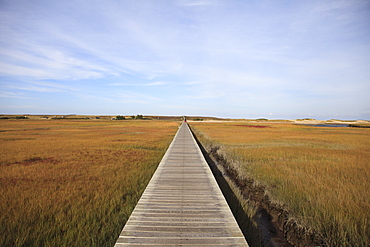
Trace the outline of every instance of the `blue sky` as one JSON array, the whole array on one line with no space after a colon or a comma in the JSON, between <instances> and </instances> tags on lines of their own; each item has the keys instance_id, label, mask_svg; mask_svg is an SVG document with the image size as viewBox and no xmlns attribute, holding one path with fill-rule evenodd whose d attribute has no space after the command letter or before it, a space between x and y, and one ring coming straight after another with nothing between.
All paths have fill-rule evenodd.
<instances>
[{"instance_id":1,"label":"blue sky","mask_svg":"<svg viewBox=\"0 0 370 247\"><path fill-rule=\"evenodd\" d=\"M320 119L370 119L370 1L366 0L284 0L229 0L107 0L103 1L91 0L0 0L0 113L59 114L98 114L195 115L240 118L292 119L310 117Z\"/></svg>"}]
</instances>

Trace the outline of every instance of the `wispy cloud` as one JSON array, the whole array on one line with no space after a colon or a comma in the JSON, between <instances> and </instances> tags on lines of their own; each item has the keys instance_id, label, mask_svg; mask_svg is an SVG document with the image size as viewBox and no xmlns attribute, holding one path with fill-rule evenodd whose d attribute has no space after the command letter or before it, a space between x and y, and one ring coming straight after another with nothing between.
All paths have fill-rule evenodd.
<instances>
[{"instance_id":1,"label":"wispy cloud","mask_svg":"<svg viewBox=\"0 0 370 247\"><path fill-rule=\"evenodd\" d=\"M216 2L215 1L205 0L179 0L177 1L180 6L190 6L188 7L195 6L204 6L211 5Z\"/></svg>"},{"instance_id":2,"label":"wispy cloud","mask_svg":"<svg viewBox=\"0 0 370 247\"><path fill-rule=\"evenodd\" d=\"M63 92L82 91L70 85L65 85L63 84L50 82L42 81L35 81L37 82L23 83L11 83L3 84L4 88L20 90L28 91L43 92Z\"/></svg>"},{"instance_id":3,"label":"wispy cloud","mask_svg":"<svg viewBox=\"0 0 370 247\"><path fill-rule=\"evenodd\" d=\"M254 1L178 0L159 2L146 0L140 1L107 1L103 2L77 1L42 1L5 2L0 10L0 86L3 92L3 99L21 97L35 98L41 95L52 95L61 107L66 96L72 101L79 102L82 111L94 104L111 109L120 104L135 109L135 104L154 109L169 109L168 105L180 105L186 101L190 112L214 112L218 109L223 112L232 107L234 115L244 114L248 106L253 105L253 112L270 113L283 112L293 108L298 113L298 107L292 107L300 97L301 107L309 101L320 99L321 104L345 97L347 101L361 100L365 106L370 104L364 93L370 74L368 53L370 41L370 3L366 0L349 1L345 0L334 1L324 0L280 2L276 1ZM338 100L337 105L326 109L328 113L347 104ZM357 85L349 90L348 84ZM313 107L306 112L315 112Z\"/></svg>"},{"instance_id":4,"label":"wispy cloud","mask_svg":"<svg viewBox=\"0 0 370 247\"><path fill-rule=\"evenodd\" d=\"M93 61L89 61L76 58L76 55L68 55L65 51L48 47L42 47L39 45L28 45L28 49L33 53L28 53L20 51L12 52L11 51L2 49L0 52L3 56L3 61L0 67L0 74L8 76L27 76L36 79L73 79L100 78L107 75L116 75L119 73L110 68Z\"/></svg>"},{"instance_id":5,"label":"wispy cloud","mask_svg":"<svg viewBox=\"0 0 370 247\"><path fill-rule=\"evenodd\" d=\"M137 83L112 83L108 85L113 86L135 86L139 87L156 86L161 86L169 84L161 81L156 81L158 82L143 83L145 84Z\"/></svg>"},{"instance_id":6,"label":"wispy cloud","mask_svg":"<svg viewBox=\"0 0 370 247\"><path fill-rule=\"evenodd\" d=\"M23 93L18 93L6 91L0 91L0 98L8 98L25 99L32 99L32 97L28 97Z\"/></svg>"}]
</instances>

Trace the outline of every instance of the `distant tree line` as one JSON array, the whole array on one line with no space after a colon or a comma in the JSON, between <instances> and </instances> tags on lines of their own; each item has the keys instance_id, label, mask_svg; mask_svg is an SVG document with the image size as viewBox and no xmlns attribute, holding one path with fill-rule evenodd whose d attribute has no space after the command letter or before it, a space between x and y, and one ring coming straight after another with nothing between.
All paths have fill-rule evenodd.
<instances>
[{"instance_id":1,"label":"distant tree line","mask_svg":"<svg viewBox=\"0 0 370 247\"><path fill-rule=\"evenodd\" d=\"M140 119L143 119L143 115L138 115L134 116L134 115L130 117L133 119L138 119L136 120Z\"/></svg>"},{"instance_id":2,"label":"distant tree line","mask_svg":"<svg viewBox=\"0 0 370 247\"><path fill-rule=\"evenodd\" d=\"M132 114L131 119L136 120L147 120L150 118L146 118L142 116L144 115L133 115ZM113 118L111 119L116 120L127 120L125 116L121 116L119 115Z\"/></svg>"},{"instance_id":3,"label":"distant tree line","mask_svg":"<svg viewBox=\"0 0 370 247\"><path fill-rule=\"evenodd\" d=\"M11 117L5 116L1 116L0 119L30 119L28 117L24 116L19 116Z\"/></svg>"}]
</instances>

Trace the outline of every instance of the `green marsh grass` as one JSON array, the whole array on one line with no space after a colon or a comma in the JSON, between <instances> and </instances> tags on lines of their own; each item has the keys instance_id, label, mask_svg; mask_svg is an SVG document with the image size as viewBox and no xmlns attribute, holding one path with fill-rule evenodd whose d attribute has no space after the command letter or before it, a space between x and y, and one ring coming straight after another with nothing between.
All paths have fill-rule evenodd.
<instances>
[{"instance_id":1,"label":"green marsh grass","mask_svg":"<svg viewBox=\"0 0 370 247\"><path fill-rule=\"evenodd\" d=\"M294 125L287 123L264 123L252 124L240 122L218 123L196 122L189 124L195 129L201 140L207 146L215 145L222 147L218 152L233 164L241 177L249 176L265 186L270 198L288 207L295 219L320 233L329 246L368 246L370 233L369 225L370 221L370 129L350 128L335 128Z\"/></svg>"},{"instance_id":2,"label":"green marsh grass","mask_svg":"<svg viewBox=\"0 0 370 247\"><path fill-rule=\"evenodd\" d=\"M23 120L0 120L0 246L112 246L155 170L177 130L179 122L155 121L123 121Z\"/></svg>"}]
</instances>

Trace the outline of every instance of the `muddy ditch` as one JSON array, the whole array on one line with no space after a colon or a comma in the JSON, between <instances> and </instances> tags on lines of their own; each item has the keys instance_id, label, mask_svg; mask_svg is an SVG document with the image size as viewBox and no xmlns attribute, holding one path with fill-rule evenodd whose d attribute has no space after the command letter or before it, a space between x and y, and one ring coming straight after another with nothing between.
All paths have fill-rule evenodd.
<instances>
[{"instance_id":1,"label":"muddy ditch","mask_svg":"<svg viewBox=\"0 0 370 247\"><path fill-rule=\"evenodd\" d=\"M240 178L237 172L230 163L219 153L220 147L214 146L204 147L194 133L193 130L191 130L219 185L248 243L251 247L258 246L278 247L299 246L327 246L320 234L300 224L294 218L285 206L272 201L265 189L265 187L255 182L253 178Z\"/></svg>"}]
</instances>

